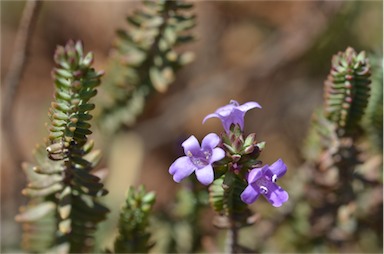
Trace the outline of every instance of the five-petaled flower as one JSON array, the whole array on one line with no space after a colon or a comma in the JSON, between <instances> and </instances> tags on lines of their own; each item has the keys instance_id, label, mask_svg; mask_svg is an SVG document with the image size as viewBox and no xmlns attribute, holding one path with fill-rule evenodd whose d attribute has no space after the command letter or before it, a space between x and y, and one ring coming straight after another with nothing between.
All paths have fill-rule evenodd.
<instances>
[{"instance_id":1,"label":"five-petaled flower","mask_svg":"<svg viewBox=\"0 0 384 254\"><path fill-rule=\"evenodd\" d=\"M169 169L169 173L173 175L174 181L179 182L190 175L195 172L197 178L202 184L207 185L213 182L214 178L214 173L212 165L215 162L220 160L224 158L225 154L224 150L217 147L221 140L217 134L211 133L203 138L201 148L197 139L193 135L183 142L182 144L186 156L180 157L171 165Z\"/></svg>"},{"instance_id":2,"label":"five-petaled flower","mask_svg":"<svg viewBox=\"0 0 384 254\"><path fill-rule=\"evenodd\" d=\"M225 106L219 108L213 113L208 115L204 118L203 123L208 119L213 117L217 117L221 120L226 133L230 133L230 128L232 124L239 124L239 125L242 131L244 128L244 116L247 111L254 108L261 108L261 106L256 102L248 102L241 105L236 101L235 100L231 100L229 104Z\"/></svg>"},{"instance_id":3,"label":"five-petaled flower","mask_svg":"<svg viewBox=\"0 0 384 254\"><path fill-rule=\"evenodd\" d=\"M256 200L260 194L263 194L270 203L275 207L279 207L288 200L289 196L287 192L275 183L277 179L283 176L286 172L287 168L284 162L280 159L274 163L270 166L266 165L260 168L256 168L252 169L247 178L249 184L241 194L241 198L245 203L250 204Z\"/></svg>"}]
</instances>

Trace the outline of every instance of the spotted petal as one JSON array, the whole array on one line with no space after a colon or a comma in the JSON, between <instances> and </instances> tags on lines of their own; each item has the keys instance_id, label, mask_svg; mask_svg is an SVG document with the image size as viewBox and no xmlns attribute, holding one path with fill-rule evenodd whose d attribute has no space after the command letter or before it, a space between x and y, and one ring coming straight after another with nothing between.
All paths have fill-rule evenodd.
<instances>
[{"instance_id":1,"label":"spotted petal","mask_svg":"<svg viewBox=\"0 0 384 254\"><path fill-rule=\"evenodd\" d=\"M267 185L265 186L268 190L268 192L264 194L263 192L263 194L269 202L270 203L275 207L279 207L285 202L288 200L289 196L287 192L279 186L272 182L267 182L269 183L264 183Z\"/></svg>"},{"instance_id":2,"label":"spotted petal","mask_svg":"<svg viewBox=\"0 0 384 254\"><path fill-rule=\"evenodd\" d=\"M287 166L286 165L283 161L282 159L279 159L270 166L269 167L269 172L266 173L267 176L274 182L275 182L275 180L280 178L285 174L287 170Z\"/></svg>"}]
</instances>

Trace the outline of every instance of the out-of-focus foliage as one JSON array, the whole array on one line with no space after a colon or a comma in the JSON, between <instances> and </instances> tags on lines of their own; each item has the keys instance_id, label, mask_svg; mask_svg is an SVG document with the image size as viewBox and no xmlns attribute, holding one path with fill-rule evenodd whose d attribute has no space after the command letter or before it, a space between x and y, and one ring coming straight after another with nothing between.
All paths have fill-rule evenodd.
<instances>
[{"instance_id":1,"label":"out-of-focus foliage","mask_svg":"<svg viewBox=\"0 0 384 254\"><path fill-rule=\"evenodd\" d=\"M371 63L372 69L372 77L371 94L364 119L363 120L364 127L370 137L370 141L374 146L376 151L382 151L383 147L383 90L383 60L382 55L374 54L370 54L369 57Z\"/></svg>"},{"instance_id":2,"label":"out-of-focus foliage","mask_svg":"<svg viewBox=\"0 0 384 254\"><path fill-rule=\"evenodd\" d=\"M119 234L116 239L114 245L114 251L117 253L148 253L155 243L150 241L151 234L149 231L149 218L152 211L152 207L155 201L155 192L147 192L142 185L136 191L132 186L127 193L126 201L121 210L118 226Z\"/></svg>"},{"instance_id":3,"label":"out-of-focus foliage","mask_svg":"<svg viewBox=\"0 0 384 254\"><path fill-rule=\"evenodd\" d=\"M179 190L176 195L176 199L169 205L169 212L165 210L157 213L152 225L154 232L154 237L156 240L156 244L154 248L154 252L175 253L191 253L200 252L202 247L202 239L204 235L202 220L204 213L208 208L208 196L206 190L200 187L195 179L193 182L192 180Z\"/></svg>"},{"instance_id":4,"label":"out-of-focus foliage","mask_svg":"<svg viewBox=\"0 0 384 254\"><path fill-rule=\"evenodd\" d=\"M353 48L347 48L346 52L341 52L333 57L331 72L325 83L324 109L315 112L307 142L303 151L307 161L300 170L306 170L307 177L305 191L294 205L293 212L294 216L290 226L297 228L297 237L290 240L295 243L297 250L304 251L310 251L314 248L320 248L324 251L334 251L338 249L349 248L353 245L357 248L366 248L364 234L380 235L382 207L382 199L375 198L369 202L365 200L368 196L376 197L378 190L383 188L380 180L382 161L377 161L378 157L371 154L369 149L364 149L364 141L371 141L367 137L371 131L361 127L361 119L367 116L365 109L367 105L378 104L376 95L370 97L371 83L369 76L371 70L369 62L364 53L356 54ZM380 238L372 237L370 241L370 249L375 250L379 248L382 243Z\"/></svg>"},{"instance_id":5,"label":"out-of-focus foliage","mask_svg":"<svg viewBox=\"0 0 384 254\"><path fill-rule=\"evenodd\" d=\"M104 80L104 86L110 97L100 114L99 119L100 126L107 133L113 133L125 126L132 126L135 122L138 115L143 111L146 99L153 91L165 92L175 78L175 72L194 58L191 52L178 53L175 48L180 45L193 40L193 38L188 31L195 26L195 16L186 12L194 5L181 1L160 1L144 1L142 7L127 18L129 25L129 31L117 30L118 39L111 54L111 58L106 78Z\"/></svg>"},{"instance_id":6,"label":"out-of-focus foliage","mask_svg":"<svg viewBox=\"0 0 384 254\"><path fill-rule=\"evenodd\" d=\"M87 136L91 134L89 121L92 117L90 111L96 106L88 101L97 93L96 87L100 84L101 72L97 73L91 66L93 59L93 53L84 54L82 42L69 41L65 47L59 46L56 51L54 58L56 66L53 72L55 84L55 99L49 111L49 133L45 155L52 161L50 163L40 157L44 154L40 148L37 167L26 167L27 172L33 170L40 178L29 183L23 193L32 198L40 197L40 204L37 204L39 208L44 207L43 214L55 211L53 219L49 221L58 227L54 235L49 235L50 245L56 246L63 251L78 252L88 252L93 250L93 236L97 223L105 219L108 209L98 202L96 198L107 193L98 177L90 172L100 160L100 151L92 151L93 142L88 140ZM17 217L24 218L28 213L32 216L36 216L35 220L41 218L35 215L39 212L35 206L31 206L27 211ZM24 245L28 251L36 250L35 243ZM29 240L31 232L26 225L25 238ZM37 205L35 200L31 205ZM32 172L26 174L32 176Z\"/></svg>"},{"instance_id":7,"label":"out-of-focus foliage","mask_svg":"<svg viewBox=\"0 0 384 254\"><path fill-rule=\"evenodd\" d=\"M16 216L16 221L23 223L23 233L22 248L31 252L43 252L52 247L55 243L56 225L57 225L56 212L55 193L58 187L62 188L60 183L63 178L59 175L50 175L38 173L36 171L44 171L44 172L55 169L60 171L60 165L56 161L52 161L47 157L47 153L44 146L38 145L34 151L35 163L24 163L23 168L28 180L28 188L23 191L23 194L30 196L30 200L26 206L19 209L21 213ZM34 197L28 193L35 193ZM55 184L57 187L52 188ZM41 186L40 189L36 187Z\"/></svg>"}]
</instances>

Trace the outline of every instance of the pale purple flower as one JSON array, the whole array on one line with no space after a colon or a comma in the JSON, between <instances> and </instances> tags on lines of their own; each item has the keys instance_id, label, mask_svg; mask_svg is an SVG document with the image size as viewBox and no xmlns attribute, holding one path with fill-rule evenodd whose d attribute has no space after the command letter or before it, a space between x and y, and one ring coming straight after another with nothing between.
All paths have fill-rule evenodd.
<instances>
[{"instance_id":1,"label":"pale purple flower","mask_svg":"<svg viewBox=\"0 0 384 254\"><path fill-rule=\"evenodd\" d=\"M217 134L211 133L203 138L201 148L197 139L193 135L183 142L182 145L184 149L185 156L179 158L171 165L169 169L169 173L173 175L174 182L179 182L190 175L195 172L198 181L205 185L208 185L213 182L214 178L214 173L212 165L215 162L220 160L225 157L225 153L223 149L217 147L221 140Z\"/></svg>"},{"instance_id":2,"label":"pale purple flower","mask_svg":"<svg viewBox=\"0 0 384 254\"><path fill-rule=\"evenodd\" d=\"M241 105L236 101L235 100L231 100L229 104L225 106L219 108L213 113L208 115L204 118L203 123L208 119L213 117L217 117L221 120L226 133L229 133L231 125L234 124L239 124L239 125L242 131L244 127L244 116L247 111L254 108L261 108L261 106L256 102L248 102Z\"/></svg>"},{"instance_id":3,"label":"pale purple flower","mask_svg":"<svg viewBox=\"0 0 384 254\"><path fill-rule=\"evenodd\" d=\"M287 192L275 183L277 179L283 176L286 172L287 168L284 162L280 159L274 163L270 166L266 165L261 168L256 168L252 169L247 178L248 182L248 185L242 193L241 196L242 201L248 204L252 203L257 199L260 194L263 194L268 201L275 207L279 207L288 200L289 196Z\"/></svg>"}]
</instances>

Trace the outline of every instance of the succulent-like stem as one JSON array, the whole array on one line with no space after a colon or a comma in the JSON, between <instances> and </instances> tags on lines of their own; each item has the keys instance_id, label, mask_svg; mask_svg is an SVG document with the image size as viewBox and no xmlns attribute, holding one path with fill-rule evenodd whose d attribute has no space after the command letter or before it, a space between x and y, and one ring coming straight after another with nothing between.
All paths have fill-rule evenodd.
<instances>
[{"instance_id":1,"label":"succulent-like stem","mask_svg":"<svg viewBox=\"0 0 384 254\"><path fill-rule=\"evenodd\" d=\"M370 94L370 77L371 73L369 63L364 51L358 54L356 53L354 49L349 47L345 52L340 52L332 58L332 67L328 78L325 82L325 91L324 95L325 107L325 114L328 119L336 124L338 136L350 136L356 133L357 130L366 108Z\"/></svg>"},{"instance_id":2,"label":"succulent-like stem","mask_svg":"<svg viewBox=\"0 0 384 254\"><path fill-rule=\"evenodd\" d=\"M350 214L355 213L357 194L353 185L357 168L364 162L360 160L361 151L355 142L365 134L361 130L360 122L364 116L370 95L370 66L364 52L357 54L353 48L347 48L345 52L340 52L333 57L331 71L325 83L324 110L317 113L313 123L314 133L312 142L317 142L316 152L310 155L309 160L314 160L316 166L309 176L311 177L306 196L312 208L310 219L311 223L310 238L315 239L326 239L331 242L340 243L353 240L353 236L356 231L343 229L342 223L357 223L352 215L349 219L343 218L343 213Z\"/></svg>"}]
</instances>

